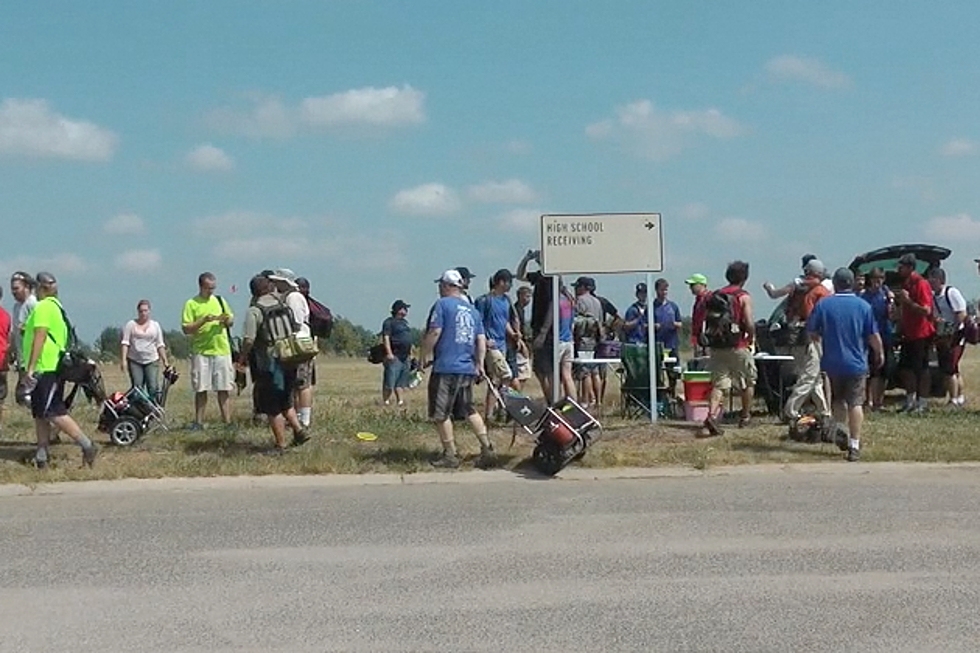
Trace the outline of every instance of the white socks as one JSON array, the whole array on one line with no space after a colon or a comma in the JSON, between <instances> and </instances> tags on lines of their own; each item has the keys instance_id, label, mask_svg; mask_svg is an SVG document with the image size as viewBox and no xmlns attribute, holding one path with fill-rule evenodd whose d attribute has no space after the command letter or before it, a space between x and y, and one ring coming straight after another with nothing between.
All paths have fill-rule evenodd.
<instances>
[{"instance_id":1,"label":"white socks","mask_svg":"<svg viewBox=\"0 0 980 653\"><path fill-rule=\"evenodd\" d=\"M307 407L297 409L297 416L300 423L303 428L309 428L311 421L311 416L312 408Z\"/></svg>"},{"instance_id":2,"label":"white socks","mask_svg":"<svg viewBox=\"0 0 980 653\"><path fill-rule=\"evenodd\" d=\"M860 440L849 438L848 443L849 448L853 450L860 450Z\"/></svg>"}]
</instances>

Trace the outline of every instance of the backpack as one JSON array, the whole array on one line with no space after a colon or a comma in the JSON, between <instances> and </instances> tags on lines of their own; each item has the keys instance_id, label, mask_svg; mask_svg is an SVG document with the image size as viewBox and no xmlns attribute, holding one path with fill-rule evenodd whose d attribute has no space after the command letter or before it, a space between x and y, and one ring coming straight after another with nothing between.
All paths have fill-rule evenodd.
<instances>
[{"instance_id":1,"label":"backpack","mask_svg":"<svg viewBox=\"0 0 980 653\"><path fill-rule=\"evenodd\" d=\"M701 335L701 346L717 348L734 348L742 341L743 335L742 328L736 317L736 303L745 292L740 290L733 293L727 293L717 289L707 298L705 306L705 320Z\"/></svg>"},{"instance_id":2,"label":"backpack","mask_svg":"<svg viewBox=\"0 0 980 653\"><path fill-rule=\"evenodd\" d=\"M263 341L266 345L270 358L277 361L282 367L294 367L315 358L318 352L312 337L299 335L300 325L296 323L292 311L286 303L280 299L275 305L269 306L257 305L262 315L262 328Z\"/></svg>"},{"instance_id":3,"label":"backpack","mask_svg":"<svg viewBox=\"0 0 980 653\"><path fill-rule=\"evenodd\" d=\"M307 296L306 298L309 308L309 325L311 334L316 337L325 339L329 337L332 331L334 323L331 310L325 305L311 297Z\"/></svg>"},{"instance_id":4,"label":"backpack","mask_svg":"<svg viewBox=\"0 0 980 653\"><path fill-rule=\"evenodd\" d=\"M74 326L60 302L56 302L66 325L68 334L66 343L58 343L49 330L47 336L53 343L61 349L56 372L60 379L64 381L78 384L88 382L97 366L83 351Z\"/></svg>"}]
</instances>

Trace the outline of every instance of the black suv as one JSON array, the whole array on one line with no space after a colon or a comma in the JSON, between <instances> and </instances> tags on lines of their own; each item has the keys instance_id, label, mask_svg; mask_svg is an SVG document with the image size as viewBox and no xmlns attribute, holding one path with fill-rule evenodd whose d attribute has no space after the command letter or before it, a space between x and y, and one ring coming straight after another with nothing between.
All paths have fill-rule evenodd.
<instances>
[{"instance_id":1,"label":"black suv","mask_svg":"<svg viewBox=\"0 0 980 653\"><path fill-rule=\"evenodd\" d=\"M951 249L925 244L904 244L880 248L856 256L848 267L857 275L867 275L875 266L885 270L885 284L894 291L901 289L901 282L897 274L898 259L907 254L915 254L917 261L917 271L924 276L934 267L939 267L951 254ZM786 303L785 299L776 306L769 318L756 322L758 350L773 354L785 353L785 342L780 337L780 331L786 327L785 315ZM784 397L779 396L779 379L768 379L761 372L757 391L765 400L771 410L777 410L784 404L795 381L795 376L791 365L781 365ZM934 396L944 395L944 382L937 369L932 384ZM896 370L894 363L886 371L888 389L898 386ZM893 343L893 361L897 361L901 346L899 337Z\"/></svg>"}]
</instances>

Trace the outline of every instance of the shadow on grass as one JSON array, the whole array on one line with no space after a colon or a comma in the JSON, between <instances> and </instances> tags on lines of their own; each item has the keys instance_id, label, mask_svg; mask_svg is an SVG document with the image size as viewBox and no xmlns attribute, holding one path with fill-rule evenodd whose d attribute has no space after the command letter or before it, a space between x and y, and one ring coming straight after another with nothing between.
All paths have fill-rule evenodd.
<instances>
[{"instance_id":1,"label":"shadow on grass","mask_svg":"<svg viewBox=\"0 0 980 653\"><path fill-rule=\"evenodd\" d=\"M184 453L189 455L208 454L208 453L231 457L233 456L248 455L266 452L270 450L270 443L260 443L238 440L228 436L212 438L205 440L199 440L182 443Z\"/></svg>"},{"instance_id":2,"label":"shadow on grass","mask_svg":"<svg viewBox=\"0 0 980 653\"><path fill-rule=\"evenodd\" d=\"M430 468L430 463L439 457L440 452L432 448L426 447L411 447L395 446L357 454L358 460L363 463L371 463L395 470L402 470L425 471ZM497 453L498 467L507 468L517 459L517 455L505 453ZM477 453L461 456L461 462L467 466L473 466L478 457Z\"/></svg>"},{"instance_id":3,"label":"shadow on grass","mask_svg":"<svg viewBox=\"0 0 980 653\"><path fill-rule=\"evenodd\" d=\"M35 452L36 446L30 443L19 441L0 441L0 460L22 464L27 464L32 460Z\"/></svg>"},{"instance_id":4,"label":"shadow on grass","mask_svg":"<svg viewBox=\"0 0 980 653\"><path fill-rule=\"evenodd\" d=\"M789 453L824 459L838 456L839 452L837 448L818 444L789 447L785 446L791 441L787 439L773 442L734 442L730 444L730 450L756 454Z\"/></svg>"}]
</instances>

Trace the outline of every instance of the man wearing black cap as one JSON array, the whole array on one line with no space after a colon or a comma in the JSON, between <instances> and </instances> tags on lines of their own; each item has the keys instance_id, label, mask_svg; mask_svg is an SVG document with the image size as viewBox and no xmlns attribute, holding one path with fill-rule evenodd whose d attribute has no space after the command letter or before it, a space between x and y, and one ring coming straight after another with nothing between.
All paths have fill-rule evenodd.
<instances>
[{"instance_id":1,"label":"man wearing black cap","mask_svg":"<svg viewBox=\"0 0 980 653\"><path fill-rule=\"evenodd\" d=\"M67 435L81 448L83 465L93 466L99 448L89 439L68 412L64 397L64 381L58 371L61 356L70 346L69 338L73 335L58 297L57 281L51 273L41 272L36 277L38 303L27 319L24 330L22 348L25 358L25 374L21 386L30 393L32 415L34 419L37 444L35 463L39 469L46 468L49 461L48 448L52 424Z\"/></svg>"},{"instance_id":2,"label":"man wearing black cap","mask_svg":"<svg viewBox=\"0 0 980 653\"><path fill-rule=\"evenodd\" d=\"M636 283L635 292L636 300L627 310L624 317L624 330L627 342L634 344L648 344L648 322L647 311L648 289L646 283Z\"/></svg>"},{"instance_id":3,"label":"man wearing black cap","mask_svg":"<svg viewBox=\"0 0 980 653\"><path fill-rule=\"evenodd\" d=\"M473 300L469 293L470 283L475 276L468 268L469 267L462 266L455 268L460 275L463 281L462 293L462 297L472 305L473 304Z\"/></svg>"},{"instance_id":4,"label":"man wearing black cap","mask_svg":"<svg viewBox=\"0 0 980 653\"><path fill-rule=\"evenodd\" d=\"M411 329L407 320L407 316L410 305L398 298L391 306L391 316L384 321L382 327L382 338L385 354L382 398L385 406L390 405L392 393L398 406L405 406L401 389L409 387L410 375L410 358L413 341Z\"/></svg>"},{"instance_id":5,"label":"man wearing black cap","mask_svg":"<svg viewBox=\"0 0 980 653\"><path fill-rule=\"evenodd\" d=\"M933 316L934 307L932 290L928 282L916 271L917 261L915 255L910 253L902 256L898 261L897 272L903 283L902 288L896 294L895 300L900 312L901 347L899 364L907 399L901 411L922 413L927 407L930 384L929 359L931 345L936 332Z\"/></svg>"}]
</instances>

